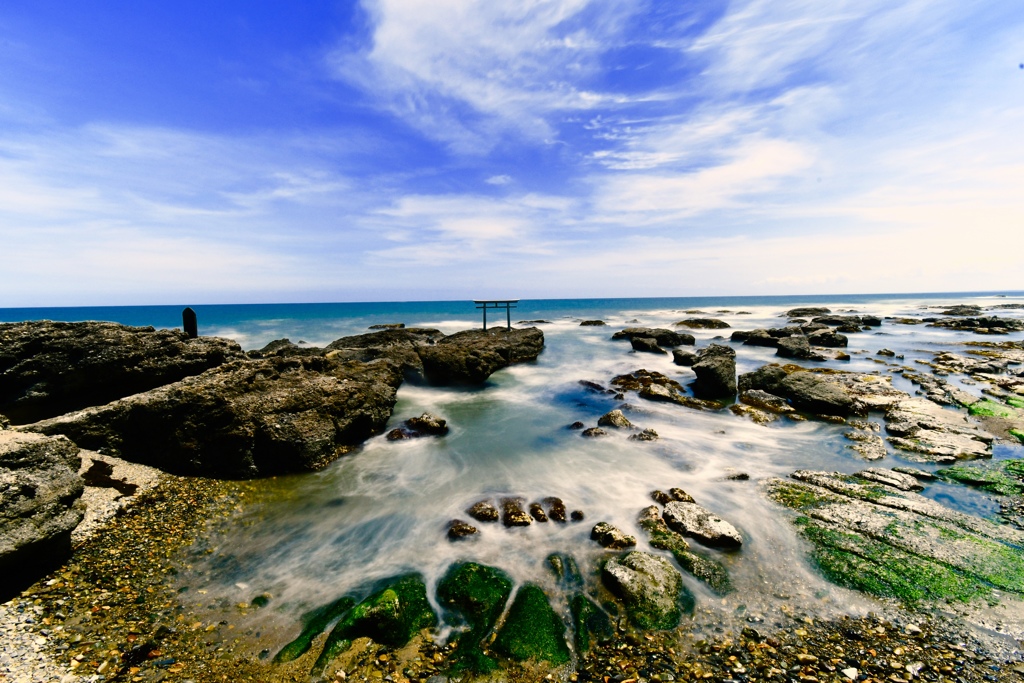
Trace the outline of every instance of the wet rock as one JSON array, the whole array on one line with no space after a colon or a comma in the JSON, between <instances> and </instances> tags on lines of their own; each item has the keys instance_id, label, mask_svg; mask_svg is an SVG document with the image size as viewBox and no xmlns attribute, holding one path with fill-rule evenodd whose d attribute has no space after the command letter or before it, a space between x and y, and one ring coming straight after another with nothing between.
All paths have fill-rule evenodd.
<instances>
[{"instance_id":1,"label":"wet rock","mask_svg":"<svg viewBox=\"0 0 1024 683\"><path fill-rule=\"evenodd\" d=\"M539 523L545 523L549 520L540 503L532 503L529 507L529 511L532 518Z\"/></svg>"},{"instance_id":2,"label":"wet rock","mask_svg":"<svg viewBox=\"0 0 1024 683\"><path fill-rule=\"evenodd\" d=\"M742 538L734 526L697 504L691 502L673 501L665 506L663 517L669 528L685 536L689 536L709 546L731 549L739 548L742 544Z\"/></svg>"},{"instance_id":3,"label":"wet rock","mask_svg":"<svg viewBox=\"0 0 1024 683\"><path fill-rule=\"evenodd\" d=\"M416 347L416 351L422 361L424 375L432 384L480 384L496 371L514 364L536 360L543 349L544 339L543 333L537 328L516 329L493 328L486 330L469 330L456 333L442 338L432 345Z\"/></svg>"},{"instance_id":4,"label":"wet rock","mask_svg":"<svg viewBox=\"0 0 1024 683\"><path fill-rule=\"evenodd\" d=\"M832 312L829 308L823 307L800 307L789 310L785 314L785 316L790 318L803 317L811 317L830 314Z\"/></svg>"},{"instance_id":5,"label":"wet rock","mask_svg":"<svg viewBox=\"0 0 1024 683\"><path fill-rule=\"evenodd\" d=\"M331 662L340 654L349 648L355 638L366 637L381 645L396 648L404 646L422 629L436 626L437 619L426 596L425 584L419 576L405 576L389 581L385 587L369 596L345 614L331 632L313 668L313 676L320 676Z\"/></svg>"},{"instance_id":6,"label":"wet rock","mask_svg":"<svg viewBox=\"0 0 1024 683\"><path fill-rule=\"evenodd\" d=\"M908 397L894 404L886 413L886 428L889 442L912 457L923 461L950 462L959 458L986 457L989 453L990 445L994 437L970 422L961 414L945 409L926 399Z\"/></svg>"},{"instance_id":7,"label":"wet rock","mask_svg":"<svg viewBox=\"0 0 1024 683\"><path fill-rule=\"evenodd\" d=\"M864 459L872 461L882 459L887 455L887 450L884 441L881 436L871 431L854 429L843 433L844 437L853 442L846 447L860 454Z\"/></svg>"},{"instance_id":8,"label":"wet rock","mask_svg":"<svg viewBox=\"0 0 1024 683\"><path fill-rule=\"evenodd\" d=\"M646 428L640 432L629 437L630 440L649 442L655 441L659 439L659 435L654 429Z\"/></svg>"},{"instance_id":9,"label":"wet rock","mask_svg":"<svg viewBox=\"0 0 1024 683\"><path fill-rule=\"evenodd\" d=\"M834 331L828 330L818 330L807 335L807 340L811 346L819 346L835 348L843 347L847 347L848 343L848 338L844 335Z\"/></svg>"},{"instance_id":10,"label":"wet rock","mask_svg":"<svg viewBox=\"0 0 1024 683\"><path fill-rule=\"evenodd\" d=\"M821 323L811 322L806 322L799 325L800 334L807 335L816 331L829 329L829 326Z\"/></svg>"},{"instance_id":11,"label":"wet rock","mask_svg":"<svg viewBox=\"0 0 1024 683\"><path fill-rule=\"evenodd\" d=\"M941 311L941 315L950 316L977 316L981 314L982 310L978 305L967 305L961 304L946 308Z\"/></svg>"},{"instance_id":12,"label":"wet rock","mask_svg":"<svg viewBox=\"0 0 1024 683\"><path fill-rule=\"evenodd\" d=\"M690 503L695 502L694 498L680 488L676 487L669 488L669 494L673 501L687 502Z\"/></svg>"},{"instance_id":13,"label":"wet rock","mask_svg":"<svg viewBox=\"0 0 1024 683\"><path fill-rule=\"evenodd\" d=\"M894 357L896 356L895 352L889 349L884 348L877 351L876 355L887 357Z\"/></svg>"},{"instance_id":14,"label":"wet rock","mask_svg":"<svg viewBox=\"0 0 1024 683\"><path fill-rule=\"evenodd\" d=\"M784 398L759 389L749 389L741 393L740 400L742 403L774 413L779 414L788 414L795 411Z\"/></svg>"},{"instance_id":15,"label":"wet rock","mask_svg":"<svg viewBox=\"0 0 1024 683\"><path fill-rule=\"evenodd\" d=\"M306 346L301 346L292 342L287 338L281 338L283 339L273 340L260 349L248 352L246 355L251 358L263 358L273 356L283 356L304 355L308 356L317 355L321 355L326 352L322 348Z\"/></svg>"},{"instance_id":16,"label":"wet rock","mask_svg":"<svg viewBox=\"0 0 1024 683\"><path fill-rule=\"evenodd\" d=\"M869 469L858 472L854 475L866 481L877 483L902 491L918 491L924 488L915 477L889 469L881 468L869 468Z\"/></svg>"},{"instance_id":17,"label":"wet rock","mask_svg":"<svg viewBox=\"0 0 1024 683\"><path fill-rule=\"evenodd\" d=\"M58 566L71 554L71 533L84 517L84 506L79 500L83 492L84 482L78 474L80 465L79 448L65 437L49 437L0 429L0 578L0 599L6 600L33 581Z\"/></svg>"},{"instance_id":18,"label":"wet rock","mask_svg":"<svg viewBox=\"0 0 1024 683\"><path fill-rule=\"evenodd\" d=\"M565 625L552 608L542 589L532 584L525 584L518 591L505 619L494 640L492 647L495 652L517 661L542 661L556 666L568 662L571 656L565 638Z\"/></svg>"},{"instance_id":19,"label":"wet rock","mask_svg":"<svg viewBox=\"0 0 1024 683\"><path fill-rule=\"evenodd\" d=\"M426 436L442 436L447 434L449 430L445 419L424 412L421 416L408 419L401 426L390 431L386 437L389 441L421 437Z\"/></svg>"},{"instance_id":20,"label":"wet rock","mask_svg":"<svg viewBox=\"0 0 1024 683\"><path fill-rule=\"evenodd\" d=\"M671 629L678 625L682 615L681 603L692 610L693 598L683 585L680 573L663 558L640 551L631 551L620 559L611 559L605 565L602 572L602 578L606 586L621 599L631 623L639 629Z\"/></svg>"},{"instance_id":21,"label":"wet rock","mask_svg":"<svg viewBox=\"0 0 1024 683\"><path fill-rule=\"evenodd\" d=\"M212 337L191 338L179 330L156 330L151 327L131 327L114 323L32 321L16 323L0 323L0 411L16 424L25 424L108 402L175 382L245 356L238 344L229 340Z\"/></svg>"},{"instance_id":22,"label":"wet rock","mask_svg":"<svg viewBox=\"0 0 1024 683\"><path fill-rule=\"evenodd\" d=\"M241 478L320 469L372 435L380 433L391 414L402 377L397 367L385 361L367 363L316 357L279 357L234 361L179 382L107 404L29 425L23 429L46 434L65 434L81 447L118 454L124 458L176 473Z\"/></svg>"},{"instance_id":23,"label":"wet rock","mask_svg":"<svg viewBox=\"0 0 1024 683\"><path fill-rule=\"evenodd\" d=\"M749 331L739 331L733 332L730 338L733 341L742 341L744 345L770 347L777 347L779 342L779 338L773 335L766 329L759 329Z\"/></svg>"},{"instance_id":24,"label":"wet rock","mask_svg":"<svg viewBox=\"0 0 1024 683\"><path fill-rule=\"evenodd\" d=\"M661 354L666 354L667 352L658 346L657 340L649 337L634 337L630 339L631 345L634 351Z\"/></svg>"},{"instance_id":25,"label":"wet rock","mask_svg":"<svg viewBox=\"0 0 1024 683\"><path fill-rule=\"evenodd\" d=\"M651 506L642 510L638 518L638 524L647 532L651 547L670 552L683 569L705 583L717 594L724 595L732 591L731 580L725 567L712 558L693 552L688 543L682 535L669 529L656 506Z\"/></svg>"},{"instance_id":26,"label":"wet rock","mask_svg":"<svg viewBox=\"0 0 1024 683\"><path fill-rule=\"evenodd\" d=\"M673 363L680 366L689 367L695 363L697 359L697 355L694 352L677 349L672 350Z\"/></svg>"},{"instance_id":27,"label":"wet rock","mask_svg":"<svg viewBox=\"0 0 1024 683\"><path fill-rule=\"evenodd\" d=\"M606 522L599 522L593 528L590 535L591 540L593 540L603 547L614 550L629 548L636 545L636 538L624 533L616 527Z\"/></svg>"},{"instance_id":28,"label":"wet rock","mask_svg":"<svg viewBox=\"0 0 1024 683\"><path fill-rule=\"evenodd\" d=\"M500 519L500 514L497 508L488 501L484 500L476 503L467 511L467 514L477 521L486 522L496 522Z\"/></svg>"},{"instance_id":29,"label":"wet rock","mask_svg":"<svg viewBox=\"0 0 1024 683\"><path fill-rule=\"evenodd\" d=\"M580 322L580 326L603 326L607 324L602 320L585 320Z\"/></svg>"},{"instance_id":30,"label":"wet rock","mask_svg":"<svg viewBox=\"0 0 1024 683\"><path fill-rule=\"evenodd\" d=\"M285 645L274 657L273 662L279 664L293 661L307 652L311 647L314 640L327 629L330 624L346 614L355 606L355 600L348 596L344 596L304 614L302 618L303 628L299 636L294 640Z\"/></svg>"},{"instance_id":31,"label":"wet rock","mask_svg":"<svg viewBox=\"0 0 1024 683\"><path fill-rule=\"evenodd\" d=\"M511 593L512 581L504 572L495 568L470 562L451 565L438 583L437 594L438 602L445 610L459 614L470 628L455 638L457 644L456 655L452 664L455 671L467 670L479 673L486 673L496 668L497 662L483 653L481 642L493 629L505 606Z\"/></svg>"},{"instance_id":32,"label":"wet rock","mask_svg":"<svg viewBox=\"0 0 1024 683\"><path fill-rule=\"evenodd\" d=\"M448 522L447 535L448 539L453 541L462 539L480 533L476 527L461 520L455 519Z\"/></svg>"},{"instance_id":33,"label":"wet rock","mask_svg":"<svg viewBox=\"0 0 1024 683\"><path fill-rule=\"evenodd\" d=\"M818 353L811 350L810 344L807 338L802 336L793 336L779 339L776 355L785 358L789 358L805 360L825 360L825 357Z\"/></svg>"},{"instance_id":34,"label":"wet rock","mask_svg":"<svg viewBox=\"0 0 1024 683\"><path fill-rule=\"evenodd\" d=\"M584 581L577 564L574 558L570 555L563 553L553 553L546 558L548 566L553 573L560 587L567 589L582 587Z\"/></svg>"},{"instance_id":35,"label":"wet rock","mask_svg":"<svg viewBox=\"0 0 1024 683\"><path fill-rule=\"evenodd\" d=\"M582 522L585 518L585 513L581 510L573 510L570 514L571 521L576 522Z\"/></svg>"},{"instance_id":36,"label":"wet rock","mask_svg":"<svg viewBox=\"0 0 1024 683\"><path fill-rule=\"evenodd\" d=\"M610 427L620 429L631 429L633 425L624 415L621 410L615 409L598 418L598 425L604 427Z\"/></svg>"},{"instance_id":37,"label":"wet rock","mask_svg":"<svg viewBox=\"0 0 1024 683\"><path fill-rule=\"evenodd\" d=\"M651 492L651 498L656 502L662 505L665 505L673 500L674 500L670 494L660 490L655 490Z\"/></svg>"},{"instance_id":38,"label":"wet rock","mask_svg":"<svg viewBox=\"0 0 1024 683\"><path fill-rule=\"evenodd\" d=\"M690 318L674 323L674 325L693 329L723 329L730 328L730 325L722 320L710 318Z\"/></svg>"},{"instance_id":39,"label":"wet rock","mask_svg":"<svg viewBox=\"0 0 1024 683\"><path fill-rule=\"evenodd\" d=\"M1018 496L1024 493L1024 460L1015 459L986 463L974 463L967 465L960 465L936 471L936 475L948 481L953 481L1002 496Z\"/></svg>"},{"instance_id":40,"label":"wet rock","mask_svg":"<svg viewBox=\"0 0 1024 683\"><path fill-rule=\"evenodd\" d=\"M581 436L590 438L607 436L608 434L606 431L598 427L593 427L582 430Z\"/></svg>"},{"instance_id":41,"label":"wet rock","mask_svg":"<svg viewBox=\"0 0 1024 683\"><path fill-rule=\"evenodd\" d=\"M933 474L917 468L911 467L899 466L891 468L893 471L912 476L921 481L925 481L927 482L934 481L938 478Z\"/></svg>"},{"instance_id":42,"label":"wet rock","mask_svg":"<svg viewBox=\"0 0 1024 683\"><path fill-rule=\"evenodd\" d=\"M590 649L592 639L600 643L611 641L615 633L613 625L608 615L595 603L583 593L576 593L570 601L570 612L572 616L574 631L576 653L587 653Z\"/></svg>"},{"instance_id":43,"label":"wet rock","mask_svg":"<svg viewBox=\"0 0 1024 683\"><path fill-rule=\"evenodd\" d=\"M530 526L532 519L522 508L523 503L522 499L509 497L501 499L502 513L502 522L506 527L521 526Z\"/></svg>"},{"instance_id":44,"label":"wet rock","mask_svg":"<svg viewBox=\"0 0 1024 683\"><path fill-rule=\"evenodd\" d=\"M591 392L601 394L614 394L614 390L607 389L599 383L587 380L579 380L578 384L584 387Z\"/></svg>"},{"instance_id":45,"label":"wet rock","mask_svg":"<svg viewBox=\"0 0 1024 683\"><path fill-rule=\"evenodd\" d=\"M402 329L406 327L404 323L384 323L380 324L369 325L368 329L373 330L383 330L398 329Z\"/></svg>"},{"instance_id":46,"label":"wet rock","mask_svg":"<svg viewBox=\"0 0 1024 683\"><path fill-rule=\"evenodd\" d=\"M685 345L694 345L695 339L692 335L677 332L663 328L655 328L638 327L634 328L627 328L613 334L612 340L622 340L627 339L631 341L638 338L653 338L659 346L675 347Z\"/></svg>"},{"instance_id":47,"label":"wet rock","mask_svg":"<svg viewBox=\"0 0 1024 683\"><path fill-rule=\"evenodd\" d=\"M877 316L867 315L862 316L858 315L827 315L812 318L812 322L833 326L855 326L859 328L862 326L873 327L880 326L882 321Z\"/></svg>"},{"instance_id":48,"label":"wet rock","mask_svg":"<svg viewBox=\"0 0 1024 683\"><path fill-rule=\"evenodd\" d=\"M570 430L582 430L586 428L585 423L579 421L568 424L566 428Z\"/></svg>"},{"instance_id":49,"label":"wet rock","mask_svg":"<svg viewBox=\"0 0 1024 683\"><path fill-rule=\"evenodd\" d=\"M778 415L752 406L737 403L729 406L729 410L736 415L741 417L745 417L757 424L762 425L773 423L779 419Z\"/></svg>"},{"instance_id":50,"label":"wet rock","mask_svg":"<svg viewBox=\"0 0 1024 683\"><path fill-rule=\"evenodd\" d=\"M787 398L795 408L818 414L843 416L862 412L863 408L854 400L842 386L826 375L809 372L797 366L782 367L773 364L739 376L739 387L741 391L756 389Z\"/></svg>"},{"instance_id":51,"label":"wet rock","mask_svg":"<svg viewBox=\"0 0 1024 683\"><path fill-rule=\"evenodd\" d=\"M692 366L697 378L692 387L695 395L699 398L709 399L730 398L734 397L737 390L735 352L731 347L717 344L712 344L698 352L698 361Z\"/></svg>"},{"instance_id":52,"label":"wet rock","mask_svg":"<svg viewBox=\"0 0 1024 683\"><path fill-rule=\"evenodd\" d=\"M918 494L883 486L854 476L823 472L797 471L790 480L773 479L766 484L768 495L774 500L801 513L795 521L802 535L813 544L815 562L829 580L844 586L912 603L922 600L966 602L993 595L993 589L1019 595L1024 594L1024 559L1016 549L1024 540L1022 532L949 509Z\"/></svg>"},{"instance_id":53,"label":"wet rock","mask_svg":"<svg viewBox=\"0 0 1024 683\"><path fill-rule=\"evenodd\" d=\"M547 497L542 502L547 508L547 513L550 520L556 522L565 523L567 519L566 514L566 508L563 501L559 498L555 497Z\"/></svg>"}]
</instances>

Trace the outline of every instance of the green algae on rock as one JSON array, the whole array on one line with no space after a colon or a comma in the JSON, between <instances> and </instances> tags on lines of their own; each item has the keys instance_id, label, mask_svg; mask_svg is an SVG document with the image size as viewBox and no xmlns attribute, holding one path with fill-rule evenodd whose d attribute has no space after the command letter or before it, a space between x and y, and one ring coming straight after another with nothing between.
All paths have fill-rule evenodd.
<instances>
[{"instance_id":1,"label":"green algae on rock","mask_svg":"<svg viewBox=\"0 0 1024 683\"><path fill-rule=\"evenodd\" d=\"M565 640L565 625L552 608L542 589L532 584L525 584L519 589L503 624L499 630L492 646L495 651L505 656L518 661L536 660L558 665L568 662L571 655Z\"/></svg>"},{"instance_id":2,"label":"green algae on rock","mask_svg":"<svg viewBox=\"0 0 1024 683\"><path fill-rule=\"evenodd\" d=\"M344 596L307 613L302 616L303 629L298 637L284 646L273 659L274 663L283 663L291 661L303 655L310 649L313 640L323 632L331 623L346 614L355 604L355 600L348 596Z\"/></svg>"},{"instance_id":3,"label":"green algae on rock","mask_svg":"<svg viewBox=\"0 0 1024 683\"><path fill-rule=\"evenodd\" d=\"M313 667L313 674L322 674L331 661L350 647L352 640L361 637L367 637L380 644L391 647L400 647L406 644L422 629L436 626L437 619L427 598L425 586L420 576L408 575L391 580L385 587L369 596L350 610L339 622L328 637L322 652Z\"/></svg>"},{"instance_id":4,"label":"green algae on rock","mask_svg":"<svg viewBox=\"0 0 1024 683\"><path fill-rule=\"evenodd\" d=\"M983 464L961 465L939 470L935 473L944 478L1004 496L1024 494L1024 460L1016 459Z\"/></svg>"},{"instance_id":5,"label":"green algae on rock","mask_svg":"<svg viewBox=\"0 0 1024 683\"><path fill-rule=\"evenodd\" d=\"M1012 407L990 400L982 400L972 404L967 408L971 415L1011 419L1016 417L1017 413Z\"/></svg>"},{"instance_id":6,"label":"green algae on rock","mask_svg":"<svg viewBox=\"0 0 1024 683\"><path fill-rule=\"evenodd\" d=\"M681 574L664 558L640 551L633 551L620 558L613 558L605 564L602 573L603 582L622 602L630 621L635 627L646 630L659 630L675 628L679 624L683 611L692 611L695 603L694 597L683 584Z\"/></svg>"},{"instance_id":7,"label":"green algae on rock","mask_svg":"<svg viewBox=\"0 0 1024 683\"><path fill-rule=\"evenodd\" d=\"M583 593L576 593L570 601L570 607L573 623L576 653L581 654L588 652L590 648L591 636L600 643L606 642L614 636L614 629L611 619L605 612Z\"/></svg>"},{"instance_id":8,"label":"green algae on rock","mask_svg":"<svg viewBox=\"0 0 1024 683\"><path fill-rule=\"evenodd\" d=\"M718 595L725 595L733 590L728 572L722 564L711 558L696 553L690 550L690 545L682 535L668 528L661 516L656 506L650 506L641 512L639 524L648 534L651 547L670 552L678 564L686 571L706 584Z\"/></svg>"},{"instance_id":9,"label":"green algae on rock","mask_svg":"<svg viewBox=\"0 0 1024 683\"><path fill-rule=\"evenodd\" d=\"M976 598L995 598L994 589L1024 596L1024 557L1020 552L1024 537L1021 532L952 510L915 493L865 484L859 477L834 473L799 471L790 476L797 481L774 479L766 483L769 498L802 514L795 521L801 533L813 546L812 557L827 579L838 584L880 596L893 597L909 604L924 600L968 602Z\"/></svg>"},{"instance_id":10,"label":"green algae on rock","mask_svg":"<svg viewBox=\"0 0 1024 683\"><path fill-rule=\"evenodd\" d=\"M501 570L472 562L453 564L438 584L437 591L438 600L444 608L460 614L471 628L458 637L458 649L452 670L470 670L483 673L493 670L498 664L482 652L480 643L493 629L510 596L513 584L510 578Z\"/></svg>"}]
</instances>

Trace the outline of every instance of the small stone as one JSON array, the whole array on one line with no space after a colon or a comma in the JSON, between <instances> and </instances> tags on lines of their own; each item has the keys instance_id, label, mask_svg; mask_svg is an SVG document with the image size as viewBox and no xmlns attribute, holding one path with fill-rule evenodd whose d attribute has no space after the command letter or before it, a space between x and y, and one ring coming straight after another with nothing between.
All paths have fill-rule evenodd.
<instances>
[{"instance_id":1,"label":"small stone","mask_svg":"<svg viewBox=\"0 0 1024 683\"><path fill-rule=\"evenodd\" d=\"M604 430L598 427L592 427L584 430L581 434L584 437L590 438L607 436L608 433Z\"/></svg>"},{"instance_id":2,"label":"small stone","mask_svg":"<svg viewBox=\"0 0 1024 683\"><path fill-rule=\"evenodd\" d=\"M584 520L585 516L583 511L579 510L573 510L570 514L570 519L574 522L579 522Z\"/></svg>"},{"instance_id":3,"label":"small stone","mask_svg":"<svg viewBox=\"0 0 1024 683\"><path fill-rule=\"evenodd\" d=\"M477 534L479 529L459 519L453 519L448 523L447 538L452 541L459 540Z\"/></svg>"},{"instance_id":4,"label":"small stone","mask_svg":"<svg viewBox=\"0 0 1024 683\"><path fill-rule=\"evenodd\" d=\"M484 500L476 503L467 511L467 514L477 521L486 522L496 522L500 519L500 514L497 508L488 501Z\"/></svg>"},{"instance_id":5,"label":"small stone","mask_svg":"<svg viewBox=\"0 0 1024 683\"><path fill-rule=\"evenodd\" d=\"M593 527L590 537L603 547L615 550L628 548L636 546L637 541L635 537L627 535L617 528L606 522L599 522Z\"/></svg>"},{"instance_id":6,"label":"small stone","mask_svg":"<svg viewBox=\"0 0 1024 683\"><path fill-rule=\"evenodd\" d=\"M841 672L846 678L852 681L857 680L859 673L858 669L852 667L850 668L842 669Z\"/></svg>"}]
</instances>

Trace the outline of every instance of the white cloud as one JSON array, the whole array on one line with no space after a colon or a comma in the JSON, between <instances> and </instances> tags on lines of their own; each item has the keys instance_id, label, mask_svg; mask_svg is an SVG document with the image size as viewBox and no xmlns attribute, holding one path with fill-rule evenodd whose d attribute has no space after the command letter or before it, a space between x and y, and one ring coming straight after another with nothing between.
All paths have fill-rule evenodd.
<instances>
[{"instance_id":1,"label":"white cloud","mask_svg":"<svg viewBox=\"0 0 1024 683\"><path fill-rule=\"evenodd\" d=\"M512 182L512 176L503 174L489 177L484 181L488 184L499 186L506 185Z\"/></svg>"}]
</instances>

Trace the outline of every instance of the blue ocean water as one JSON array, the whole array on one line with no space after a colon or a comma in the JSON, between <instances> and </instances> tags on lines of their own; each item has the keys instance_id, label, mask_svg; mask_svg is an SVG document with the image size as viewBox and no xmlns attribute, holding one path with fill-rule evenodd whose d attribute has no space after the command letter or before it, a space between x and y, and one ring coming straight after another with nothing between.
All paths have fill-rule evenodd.
<instances>
[{"instance_id":1,"label":"blue ocean water","mask_svg":"<svg viewBox=\"0 0 1024 683\"><path fill-rule=\"evenodd\" d=\"M189 304L197 313L200 334L233 338L247 349L257 348L274 339L286 337L296 342L326 343L338 337L363 332L371 324L403 322L409 326L430 324L439 320L464 323L467 328L481 321L481 313L471 301L213 304L192 305L186 302L182 306L92 306L92 307L0 308L0 322L42 320L72 321L101 320L136 326L181 327L181 310ZM520 300L512 314L513 323L522 319L578 317L598 318L623 311L708 309L711 312L722 309L742 309L743 307L774 307L784 310L795 306L866 305L884 301L956 302L977 300L995 304L1000 299L1024 296L1024 292L979 292L980 293L860 294L860 295L787 295L788 296L662 297L662 298L544 299L544 300ZM505 312L488 311L491 324L504 323Z\"/></svg>"}]
</instances>

